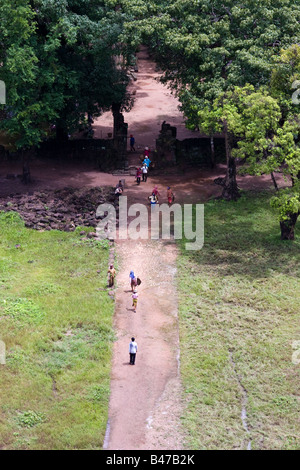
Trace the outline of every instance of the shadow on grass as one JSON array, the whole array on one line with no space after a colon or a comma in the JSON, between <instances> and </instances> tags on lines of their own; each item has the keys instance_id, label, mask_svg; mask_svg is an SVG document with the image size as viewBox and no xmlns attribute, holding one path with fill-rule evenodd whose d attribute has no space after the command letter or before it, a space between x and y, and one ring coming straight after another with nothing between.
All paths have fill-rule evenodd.
<instances>
[{"instance_id":1,"label":"shadow on grass","mask_svg":"<svg viewBox=\"0 0 300 470\"><path fill-rule=\"evenodd\" d=\"M277 213L270 206L270 193L264 193L246 192L238 202L213 201L205 205L205 240L202 250L196 251L185 251L185 239L180 244L182 255L187 257L196 266L205 266L213 272L217 272L225 276L238 275L253 279L260 277L268 277L276 272L294 277L299 276L300 246L300 238L297 234L295 241L281 241L280 236L280 231Z\"/></svg>"}]
</instances>

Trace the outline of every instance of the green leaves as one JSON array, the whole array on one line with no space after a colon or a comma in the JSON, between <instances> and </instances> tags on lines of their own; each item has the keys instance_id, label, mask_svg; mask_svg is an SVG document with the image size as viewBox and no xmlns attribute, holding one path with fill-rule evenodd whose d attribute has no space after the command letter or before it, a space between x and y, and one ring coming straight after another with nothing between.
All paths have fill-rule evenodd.
<instances>
[{"instance_id":1,"label":"green leaves","mask_svg":"<svg viewBox=\"0 0 300 470\"><path fill-rule=\"evenodd\" d=\"M18 414L16 418L17 425L21 427L30 428L39 424L43 423L46 419L45 415L43 413L34 411L32 410L28 410L23 412L18 413Z\"/></svg>"},{"instance_id":2,"label":"green leaves","mask_svg":"<svg viewBox=\"0 0 300 470\"><path fill-rule=\"evenodd\" d=\"M0 7L0 61L3 65L0 70L0 79L5 81L7 88L7 105L5 109L5 118L0 121L1 141L8 147L26 148L38 145L42 139L48 136L54 124L67 135L74 132L87 114L97 116L104 110L109 109L114 102L127 105L128 99L126 88L128 81L126 70L131 49L119 41L125 19L116 1L84 0L55 1L49 0L13 0L15 9L11 13L11 1L3 0ZM124 59L121 65L117 64L116 57L123 55Z\"/></svg>"},{"instance_id":3,"label":"green leaves","mask_svg":"<svg viewBox=\"0 0 300 470\"><path fill-rule=\"evenodd\" d=\"M300 6L289 0L282 2L278 0L256 2L249 0L241 2L217 0L212 1L182 1L174 0L167 2L156 2L160 12L154 28L154 35L151 39L157 59L165 73L164 81L170 81L171 85L183 95L186 89L197 98L202 106L209 105L223 92L237 86L241 87L250 82L256 88L268 84L272 66L272 57L278 54L281 48L297 42L300 34ZM151 17L148 22L154 24ZM163 22L164 27L157 26Z\"/></svg>"},{"instance_id":4,"label":"green leaves","mask_svg":"<svg viewBox=\"0 0 300 470\"><path fill-rule=\"evenodd\" d=\"M274 196L271 200L271 206L278 209L279 215L279 221L283 222L285 221L289 221L291 214L296 214L300 212L300 206L299 187L298 190L282 190L278 196Z\"/></svg>"}]
</instances>

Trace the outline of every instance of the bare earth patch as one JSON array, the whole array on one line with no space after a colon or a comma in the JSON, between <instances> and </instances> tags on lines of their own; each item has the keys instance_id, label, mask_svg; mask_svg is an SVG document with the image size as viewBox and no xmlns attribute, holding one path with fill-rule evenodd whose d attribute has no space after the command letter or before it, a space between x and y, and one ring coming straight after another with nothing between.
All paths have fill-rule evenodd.
<instances>
[{"instance_id":1,"label":"bare earth patch","mask_svg":"<svg viewBox=\"0 0 300 470\"><path fill-rule=\"evenodd\" d=\"M117 258L119 263L118 286L116 297L115 328L118 337L114 347L114 356L111 385L110 413L109 424L110 430L106 449L183 449L184 434L180 424L180 417L182 413L181 389L179 371L179 348L176 291L174 280L176 272L176 245L172 242L165 242L147 240L139 241L117 241ZM139 291L138 309L135 313L132 308L129 273L132 269L142 281ZM129 366L128 346L132 335L136 338L139 347L135 366Z\"/></svg>"}]
</instances>

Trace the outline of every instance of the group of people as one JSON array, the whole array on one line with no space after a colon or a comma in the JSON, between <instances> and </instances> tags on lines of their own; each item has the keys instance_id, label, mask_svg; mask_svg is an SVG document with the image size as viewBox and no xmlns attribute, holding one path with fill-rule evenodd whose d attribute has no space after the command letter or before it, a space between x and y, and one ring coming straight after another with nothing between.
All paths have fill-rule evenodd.
<instances>
[{"instance_id":1,"label":"group of people","mask_svg":"<svg viewBox=\"0 0 300 470\"><path fill-rule=\"evenodd\" d=\"M145 182L147 181L149 168L146 163L142 163L144 164L140 167L137 167L136 170L136 177L137 185L139 185L141 181L141 177L142 179L142 181Z\"/></svg>"},{"instance_id":2,"label":"group of people","mask_svg":"<svg viewBox=\"0 0 300 470\"><path fill-rule=\"evenodd\" d=\"M136 176L137 184L139 185L141 181L146 182L147 180L149 169L151 164L150 155L150 149L145 146L144 153L144 159L141 166L136 169ZM141 283L140 279L136 277L133 271L130 271L129 277L130 281L133 311L136 313L138 301L138 287ZM135 361L138 347L134 337L132 337L129 346L130 365L135 365ZM159 201L160 194L156 185L152 191L151 195L149 198L151 206L157 204ZM112 263L108 270L109 279L108 280L109 287L114 287L116 274L116 271ZM175 198L174 193L169 185L167 188L167 198L169 206L174 202ZM122 181L120 180L115 189L115 195L119 196L123 193L124 189ZM132 134L130 137L130 150L135 152L135 140Z\"/></svg>"},{"instance_id":3,"label":"group of people","mask_svg":"<svg viewBox=\"0 0 300 470\"><path fill-rule=\"evenodd\" d=\"M144 154L144 159L142 163L142 166L137 167L136 170L136 176L137 184L139 185L141 181L141 177L143 182L146 182L148 177L149 168L150 168L151 161L149 157L150 153L150 149L147 147L145 147Z\"/></svg>"},{"instance_id":4,"label":"group of people","mask_svg":"<svg viewBox=\"0 0 300 470\"><path fill-rule=\"evenodd\" d=\"M130 271L129 277L132 294L132 305L134 312L136 312L138 300L138 293L137 286L141 284L141 280L137 277L135 276L134 271ZM137 350L138 347L134 337L132 337L129 346L130 365L135 365L135 362Z\"/></svg>"},{"instance_id":5,"label":"group of people","mask_svg":"<svg viewBox=\"0 0 300 470\"><path fill-rule=\"evenodd\" d=\"M141 280L137 277L135 275L133 271L130 271L130 283L132 294L132 306L135 313L137 308L138 296L137 286L141 284ZM132 337L129 347L130 364L135 366L135 361L137 350L137 344L134 337ZM114 287L116 272L113 264L110 264L108 271L108 284L110 288Z\"/></svg>"},{"instance_id":6,"label":"group of people","mask_svg":"<svg viewBox=\"0 0 300 470\"><path fill-rule=\"evenodd\" d=\"M155 186L152 191L152 193L149 197L150 202L151 206L152 206L156 205L159 201L159 197L160 195L157 186ZM168 205L170 206L174 201L175 200L175 196L170 186L168 186L167 189L167 195Z\"/></svg>"}]
</instances>

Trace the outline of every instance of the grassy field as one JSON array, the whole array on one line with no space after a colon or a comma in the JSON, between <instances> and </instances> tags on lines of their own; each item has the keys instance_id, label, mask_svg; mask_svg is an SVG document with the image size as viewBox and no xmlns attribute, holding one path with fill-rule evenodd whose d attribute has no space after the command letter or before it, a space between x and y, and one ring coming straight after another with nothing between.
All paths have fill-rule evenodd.
<instances>
[{"instance_id":1,"label":"grassy field","mask_svg":"<svg viewBox=\"0 0 300 470\"><path fill-rule=\"evenodd\" d=\"M282 242L276 213L270 208L268 194L247 193L236 203L214 201L205 205L205 244L200 252L185 251L183 241L178 262L178 276L181 354L181 370L187 408L182 420L187 434L186 446L190 449L247 449L300 449L299 425L300 397L299 387L300 365L292 358L293 352L297 356L295 342L300 340L299 308L300 294L299 266L300 226L296 227L299 234L294 242Z\"/></svg>"},{"instance_id":2,"label":"grassy field","mask_svg":"<svg viewBox=\"0 0 300 470\"><path fill-rule=\"evenodd\" d=\"M214 201L205 205L205 246L200 252L184 251L184 239L178 261L178 280L181 352L181 371L187 405L182 421L186 430L186 447L190 449L244 449L251 445L252 449L300 449L299 426L300 397L299 390L300 364L295 363L296 341L300 341L299 309L300 291L299 270L300 236L293 242L280 242L279 225L274 211L269 207L269 194L246 193L237 203ZM109 249L107 243L81 239L78 228L74 233L53 231L41 232L25 229L22 220L14 213L0 213L0 339L6 344L6 365L0 365L0 449L101 449L107 421L112 344L114 339L112 324L114 305L105 288Z\"/></svg>"},{"instance_id":3,"label":"grassy field","mask_svg":"<svg viewBox=\"0 0 300 470\"><path fill-rule=\"evenodd\" d=\"M114 302L108 295L106 288L109 248L107 243L81 239L78 229L72 233L55 231L41 232L25 229L22 221L14 212L0 214L0 339L6 344L6 365L0 365L0 448L7 449L100 449L105 435L109 395L110 367L113 337L112 321Z\"/></svg>"}]
</instances>

